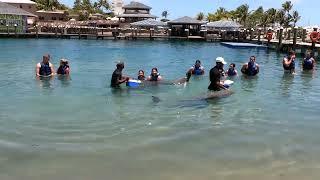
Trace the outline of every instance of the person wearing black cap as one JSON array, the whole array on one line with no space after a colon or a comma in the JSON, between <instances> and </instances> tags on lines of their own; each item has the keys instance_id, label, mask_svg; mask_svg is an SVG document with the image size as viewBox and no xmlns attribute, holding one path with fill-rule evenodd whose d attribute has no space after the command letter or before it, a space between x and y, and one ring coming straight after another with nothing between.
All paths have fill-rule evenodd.
<instances>
[{"instance_id":1,"label":"person wearing black cap","mask_svg":"<svg viewBox=\"0 0 320 180\"><path fill-rule=\"evenodd\" d=\"M195 64L190 68L186 74L187 78L186 82L187 81L188 82L192 74L193 75L203 75L205 73L204 68L201 64L201 61L200 60L196 60Z\"/></svg>"},{"instance_id":2,"label":"person wearing black cap","mask_svg":"<svg viewBox=\"0 0 320 180\"><path fill-rule=\"evenodd\" d=\"M124 63L122 62L118 62L116 66L116 70L113 72L111 80L111 87L114 88L119 88L120 86L120 84L125 83L129 80L129 77L126 77L122 76L122 71L124 68Z\"/></svg>"}]
</instances>

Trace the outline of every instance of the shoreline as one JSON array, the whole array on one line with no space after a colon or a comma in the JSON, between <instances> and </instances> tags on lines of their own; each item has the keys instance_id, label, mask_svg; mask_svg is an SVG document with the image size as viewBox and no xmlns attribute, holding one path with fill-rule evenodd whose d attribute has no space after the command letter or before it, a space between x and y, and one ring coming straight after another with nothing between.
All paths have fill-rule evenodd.
<instances>
[{"instance_id":1,"label":"shoreline","mask_svg":"<svg viewBox=\"0 0 320 180\"><path fill-rule=\"evenodd\" d=\"M244 39L225 40L220 38L212 39L204 37L198 36L194 36L182 37L178 36L158 35L152 35L154 36L146 35L124 35L114 36L111 34L71 34L49 33L4 33L0 33L0 39L64 39L99 40L120 40L133 41L137 40L156 41L169 41L173 40L182 41L188 41L209 42L207 43L214 42L221 42L244 43L250 43L258 45L263 45L267 47L267 49L276 50L276 51L285 53L292 49L294 49L298 55L299 54L304 55L307 50L312 50L312 43L309 43L300 41L296 43L295 48L292 41L293 40L283 40L280 46L278 39L274 39L269 42L265 39L255 39L249 40L251 39L242 40ZM320 53L320 44L316 44L314 51L316 57L318 57ZM252 48L257 48L256 46Z\"/></svg>"}]
</instances>

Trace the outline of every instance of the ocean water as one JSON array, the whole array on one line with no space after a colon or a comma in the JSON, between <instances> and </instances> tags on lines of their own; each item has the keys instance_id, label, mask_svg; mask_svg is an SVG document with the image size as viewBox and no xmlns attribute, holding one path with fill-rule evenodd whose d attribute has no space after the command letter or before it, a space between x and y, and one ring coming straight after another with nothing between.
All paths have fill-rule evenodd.
<instances>
[{"instance_id":1,"label":"ocean water","mask_svg":"<svg viewBox=\"0 0 320 180\"><path fill-rule=\"evenodd\" d=\"M320 141L318 134L320 127L319 109L320 101L320 80L318 72L302 72L299 65L295 76L283 73L281 62L284 55L272 51L253 49L233 49L222 46L218 43L151 41L98 41L94 40L0 39L0 180L55 180L59 179L78 180L97 180L103 179L122 180L167 180L258 179L318 179L320 164ZM217 56L223 56L227 62L234 62L239 72L241 64L246 62L251 55L256 55L262 71L256 78L247 78L241 75L233 79L235 83L231 89L235 93L228 97L204 101L198 99L207 93L208 73ZM115 67L115 62L121 60L125 62L124 74L136 77L139 69L144 69L148 75L152 67L158 67L160 74L168 81L181 78L196 59L200 59L206 69L206 75L202 77L193 77L188 85L161 85L129 90L124 85L121 91L114 91L109 88L111 75ZM60 58L70 59L71 73L70 79L56 77L52 79L40 80L35 78L35 65L41 58L44 53L50 53L56 69ZM152 96L158 97L160 101L153 101Z\"/></svg>"}]
</instances>

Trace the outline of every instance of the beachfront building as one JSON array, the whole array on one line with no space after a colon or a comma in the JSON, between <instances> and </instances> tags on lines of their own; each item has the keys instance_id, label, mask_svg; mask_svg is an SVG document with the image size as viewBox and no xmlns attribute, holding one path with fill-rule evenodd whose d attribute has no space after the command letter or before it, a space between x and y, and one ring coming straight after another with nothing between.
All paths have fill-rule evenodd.
<instances>
[{"instance_id":1,"label":"beachfront building","mask_svg":"<svg viewBox=\"0 0 320 180\"><path fill-rule=\"evenodd\" d=\"M13 6L17 8L22 9L33 14L36 14L37 9L36 7L36 3L30 0L0 0L0 2L4 2L5 3ZM36 21L35 17L28 17L27 19L27 23L30 24L34 24L35 20Z\"/></svg>"},{"instance_id":2,"label":"beachfront building","mask_svg":"<svg viewBox=\"0 0 320 180\"><path fill-rule=\"evenodd\" d=\"M201 32L201 25L206 24L206 22L200 21L190 17L186 16L179 18L178 19L167 22L168 25L171 31L170 35L173 36L187 37L190 36L200 36Z\"/></svg>"},{"instance_id":3,"label":"beachfront building","mask_svg":"<svg viewBox=\"0 0 320 180\"><path fill-rule=\"evenodd\" d=\"M117 16L123 14L124 12L123 5L124 7L124 1L122 0L112 0L111 7L111 9L114 15Z\"/></svg>"},{"instance_id":4,"label":"beachfront building","mask_svg":"<svg viewBox=\"0 0 320 180\"><path fill-rule=\"evenodd\" d=\"M27 31L27 26L28 28L27 22L27 18L30 17L35 17L37 16L33 14L24 10L21 8L17 8L11 5L1 2L0 3L0 33L15 33L15 32L19 33L23 33Z\"/></svg>"},{"instance_id":5,"label":"beachfront building","mask_svg":"<svg viewBox=\"0 0 320 180\"><path fill-rule=\"evenodd\" d=\"M37 10L36 5L37 4L33 1L29 0L0 0L0 2L3 2L10 5L14 6L14 7L22 9L33 14L35 14Z\"/></svg>"},{"instance_id":6,"label":"beachfront building","mask_svg":"<svg viewBox=\"0 0 320 180\"><path fill-rule=\"evenodd\" d=\"M152 14L151 16L150 11L152 8L146 5L139 2L134 2L133 0L130 4L123 6L124 12L123 14L116 16L120 19L123 18L125 23L130 23L140 21L147 19L155 19L158 17L153 15Z\"/></svg>"},{"instance_id":7,"label":"beachfront building","mask_svg":"<svg viewBox=\"0 0 320 180\"><path fill-rule=\"evenodd\" d=\"M63 10L48 11L42 10L38 10L40 11L36 11L36 12L37 17L38 15L39 21L44 21L48 22L53 21L65 21L69 20L68 13L67 11Z\"/></svg>"}]
</instances>

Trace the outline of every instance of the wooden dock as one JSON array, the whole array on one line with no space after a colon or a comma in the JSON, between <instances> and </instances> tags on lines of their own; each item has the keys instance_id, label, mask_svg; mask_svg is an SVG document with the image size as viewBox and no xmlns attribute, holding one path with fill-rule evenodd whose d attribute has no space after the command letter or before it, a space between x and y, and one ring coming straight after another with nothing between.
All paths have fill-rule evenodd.
<instances>
[{"instance_id":1,"label":"wooden dock","mask_svg":"<svg viewBox=\"0 0 320 180\"><path fill-rule=\"evenodd\" d=\"M107 31L103 32L95 31L91 31L91 33L72 33L68 34L58 33L57 32L53 33L44 32L34 33L0 33L0 38L50 38L59 39L57 38L66 39L73 39L108 40L175 40L196 41L219 42L223 42L227 40L220 37L216 37L208 36L205 37L201 36L192 36L184 37L174 36L170 36L167 34L155 34L131 32L123 33L114 33L114 31ZM317 57L320 53L320 44L315 44L314 48L312 48L312 43L304 42L300 40L296 41L295 46L293 40L282 40L280 45L278 39L274 39L269 42L265 39L261 38L261 39L254 38L256 39L230 39L226 41L229 42L252 43L268 47L268 48L284 52L288 52L288 50L293 49L298 53L304 54L308 50L313 50Z\"/></svg>"}]
</instances>

